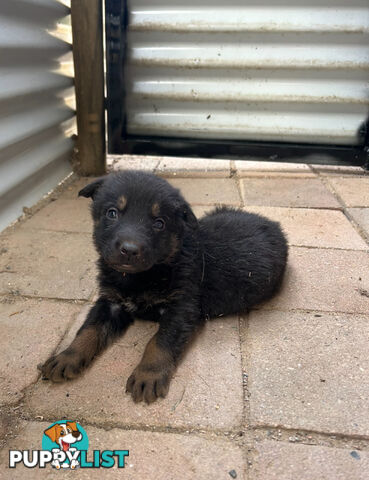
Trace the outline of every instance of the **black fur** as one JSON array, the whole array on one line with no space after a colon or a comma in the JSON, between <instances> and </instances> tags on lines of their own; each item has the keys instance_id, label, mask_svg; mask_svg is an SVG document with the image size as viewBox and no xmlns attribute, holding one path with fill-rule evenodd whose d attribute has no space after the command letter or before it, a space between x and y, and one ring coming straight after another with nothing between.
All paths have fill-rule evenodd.
<instances>
[{"instance_id":1,"label":"black fur","mask_svg":"<svg viewBox=\"0 0 369 480\"><path fill-rule=\"evenodd\" d=\"M135 317L158 321L160 329L148 346L142 361L127 382L127 389L136 401L143 400L150 402L167 393L171 375L181 354L197 327L209 318L246 312L254 305L271 297L281 284L287 258L287 244L279 225L261 216L228 207L217 208L198 221L182 195L165 180L148 173L136 171L123 171L99 179L81 190L80 195L93 198L92 211L94 222L94 240L98 255L100 298L92 309L72 344L62 357L53 357L41 368L45 377L58 381L73 377L115 338L122 334ZM87 338L96 333L96 345L90 352L88 345L81 348L77 337L89 328ZM88 350L88 354L81 353L72 368L67 358L76 354L76 350ZM109 209L115 209L116 218L108 218L114 215Z\"/></svg>"}]
</instances>

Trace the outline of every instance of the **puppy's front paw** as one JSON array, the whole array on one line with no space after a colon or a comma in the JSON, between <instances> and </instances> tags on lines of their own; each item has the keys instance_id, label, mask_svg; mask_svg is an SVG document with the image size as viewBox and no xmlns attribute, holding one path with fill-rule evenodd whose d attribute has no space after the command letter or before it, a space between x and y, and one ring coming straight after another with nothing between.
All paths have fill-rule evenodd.
<instances>
[{"instance_id":1,"label":"puppy's front paw","mask_svg":"<svg viewBox=\"0 0 369 480\"><path fill-rule=\"evenodd\" d=\"M62 382L77 377L87 365L83 356L77 352L69 351L67 349L59 354L51 357L42 365L38 365L38 368L41 372L44 379L48 379L54 382Z\"/></svg>"},{"instance_id":2,"label":"puppy's front paw","mask_svg":"<svg viewBox=\"0 0 369 480\"><path fill-rule=\"evenodd\" d=\"M132 397L135 402L139 402L143 400L149 404L157 400L157 398L166 396L168 392L172 374L172 368L164 368L159 370L153 370L148 366L139 364L129 378L126 385L126 392L131 393Z\"/></svg>"}]
</instances>

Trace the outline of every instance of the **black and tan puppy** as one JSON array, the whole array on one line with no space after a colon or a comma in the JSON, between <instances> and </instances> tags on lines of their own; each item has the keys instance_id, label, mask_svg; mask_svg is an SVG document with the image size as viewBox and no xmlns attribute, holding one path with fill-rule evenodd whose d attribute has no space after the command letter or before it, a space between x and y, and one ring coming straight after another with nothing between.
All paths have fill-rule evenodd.
<instances>
[{"instance_id":1,"label":"black and tan puppy","mask_svg":"<svg viewBox=\"0 0 369 480\"><path fill-rule=\"evenodd\" d=\"M159 330L146 347L142 360L128 379L126 388L136 402L143 400L149 403L167 394L170 381L178 360L197 327L207 318L249 311L252 306L272 296L280 285L285 268L287 256L286 240L278 224L260 216L227 207L219 208L198 221L182 195L166 181L151 174L135 171L123 171L99 179L83 188L78 194L93 199L92 212L94 223L94 242L100 257L98 261L100 296L72 343L65 351L48 359L41 369L43 377L58 382L76 377L99 353L124 332L135 317L159 321Z\"/></svg>"}]
</instances>

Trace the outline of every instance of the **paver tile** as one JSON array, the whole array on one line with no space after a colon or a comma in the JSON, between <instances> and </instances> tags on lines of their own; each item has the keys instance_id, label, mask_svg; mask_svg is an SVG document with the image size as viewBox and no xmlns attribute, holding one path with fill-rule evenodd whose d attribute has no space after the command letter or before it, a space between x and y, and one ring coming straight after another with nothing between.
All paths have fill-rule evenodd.
<instances>
[{"instance_id":1,"label":"paver tile","mask_svg":"<svg viewBox=\"0 0 369 480\"><path fill-rule=\"evenodd\" d=\"M92 231L92 221L89 206L90 203L81 198L75 199L59 199L50 203L22 224L22 228L27 229L40 230L48 230L57 231L91 233Z\"/></svg>"},{"instance_id":2,"label":"paver tile","mask_svg":"<svg viewBox=\"0 0 369 480\"><path fill-rule=\"evenodd\" d=\"M228 160L194 158L178 158L164 157L160 162L155 172L156 174L169 177L204 177L208 178L221 177L230 177L230 161Z\"/></svg>"},{"instance_id":3,"label":"paver tile","mask_svg":"<svg viewBox=\"0 0 369 480\"><path fill-rule=\"evenodd\" d=\"M153 172L158 165L162 157L158 156L131 155L130 155L127 154L123 155L107 155L107 162L108 168L115 171L118 170L142 170L149 171Z\"/></svg>"},{"instance_id":4,"label":"paver tile","mask_svg":"<svg viewBox=\"0 0 369 480\"><path fill-rule=\"evenodd\" d=\"M43 478L60 480L60 476L71 475L77 478L93 478L144 480L152 478L160 480L191 480L195 478L208 479L224 479L231 478L228 473L233 470L237 473L237 479L245 480L245 468L242 450L228 441L214 437L208 438L203 438L193 435L170 433L158 433L146 431L122 430L115 428L107 430L85 425L76 418L88 435L89 445L87 459L91 462L93 450L129 450L129 456L125 458L125 469L114 467L110 469L81 468L69 473L55 470L48 464L45 469L27 469L19 465L10 471L9 467L8 448L24 450L35 449L40 449L43 432L50 424L45 422L22 422L17 429L18 437L12 440L9 446L0 453L1 470L2 478L17 479L36 479Z\"/></svg>"},{"instance_id":5,"label":"paver tile","mask_svg":"<svg viewBox=\"0 0 369 480\"><path fill-rule=\"evenodd\" d=\"M290 177L305 178L309 177L313 178L317 175L311 170L307 164L299 163L289 163L265 161L242 160L242 161L234 161L236 172L238 177L258 176L261 177L272 177L277 176Z\"/></svg>"},{"instance_id":6,"label":"paver tile","mask_svg":"<svg viewBox=\"0 0 369 480\"><path fill-rule=\"evenodd\" d=\"M0 403L12 403L18 401L21 395L21 390L37 380L39 373L36 368L41 359L52 354L68 327L74 319L80 309L80 306L67 303L57 302L41 299L25 299L13 297L0 297L0 328L1 332L0 341Z\"/></svg>"},{"instance_id":7,"label":"paver tile","mask_svg":"<svg viewBox=\"0 0 369 480\"><path fill-rule=\"evenodd\" d=\"M290 247L286 273L281 291L271 300L264 304L264 308L285 310L298 309L305 309L359 313L367 313L369 309L369 252L309 248L299 247Z\"/></svg>"},{"instance_id":8,"label":"paver tile","mask_svg":"<svg viewBox=\"0 0 369 480\"><path fill-rule=\"evenodd\" d=\"M208 205L217 204L240 205L241 200L238 191L236 182L234 179L226 178L216 178L204 179L200 178L196 179L190 178L180 178L176 179L170 179L169 182L175 187L180 189L185 199L191 204Z\"/></svg>"},{"instance_id":9,"label":"paver tile","mask_svg":"<svg viewBox=\"0 0 369 480\"><path fill-rule=\"evenodd\" d=\"M347 207L369 207L369 176L365 177L329 177L328 181L343 201Z\"/></svg>"},{"instance_id":10,"label":"paver tile","mask_svg":"<svg viewBox=\"0 0 369 480\"><path fill-rule=\"evenodd\" d=\"M1 238L0 275L0 293L9 293L14 292L27 295L67 299L88 299L93 293L95 286L96 269L95 265L96 255L90 235L59 232L36 231L24 229L18 229L12 233Z\"/></svg>"},{"instance_id":11,"label":"paver tile","mask_svg":"<svg viewBox=\"0 0 369 480\"><path fill-rule=\"evenodd\" d=\"M301 246L309 246L325 248L333 248L367 250L369 245L362 239L350 222L342 212L333 210L275 207L245 207L246 211L257 213L280 223L288 238L290 244Z\"/></svg>"},{"instance_id":12,"label":"paver tile","mask_svg":"<svg viewBox=\"0 0 369 480\"><path fill-rule=\"evenodd\" d=\"M359 226L365 234L369 237L369 208L349 208L348 211L349 213Z\"/></svg>"},{"instance_id":13,"label":"paver tile","mask_svg":"<svg viewBox=\"0 0 369 480\"><path fill-rule=\"evenodd\" d=\"M243 346L248 365L248 386L250 394L250 420L253 425L269 425L297 429L313 430L322 432L369 436L369 382L367 373L369 369L368 345L369 331L369 317L361 315L331 314L320 312L297 312L259 311L251 313L245 342Z\"/></svg>"},{"instance_id":14,"label":"paver tile","mask_svg":"<svg viewBox=\"0 0 369 480\"><path fill-rule=\"evenodd\" d=\"M257 445L255 458L249 472L250 479L257 480L350 480L366 480L368 477L369 465L369 457L367 452L321 446L316 446L289 444L278 442L265 441Z\"/></svg>"},{"instance_id":15,"label":"paver tile","mask_svg":"<svg viewBox=\"0 0 369 480\"><path fill-rule=\"evenodd\" d=\"M244 202L246 206L251 205L291 207L330 208L340 208L340 205L333 195L318 178L250 178L241 180L241 189Z\"/></svg>"}]
</instances>

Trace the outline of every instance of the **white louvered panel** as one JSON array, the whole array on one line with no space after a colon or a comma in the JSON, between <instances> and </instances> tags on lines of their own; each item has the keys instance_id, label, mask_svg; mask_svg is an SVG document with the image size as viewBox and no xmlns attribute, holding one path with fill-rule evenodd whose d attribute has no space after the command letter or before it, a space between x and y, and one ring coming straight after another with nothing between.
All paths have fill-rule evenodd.
<instances>
[{"instance_id":1,"label":"white louvered panel","mask_svg":"<svg viewBox=\"0 0 369 480\"><path fill-rule=\"evenodd\" d=\"M278 141L318 144L354 145L360 144L359 130L368 117L369 105L369 0L312 0L308 5L301 0L264 0L249 2L234 0L226 5L218 0L149 0L130 0L129 9L128 55L126 69L127 91L126 109L128 135L235 140Z\"/></svg>"},{"instance_id":2,"label":"white louvered panel","mask_svg":"<svg viewBox=\"0 0 369 480\"><path fill-rule=\"evenodd\" d=\"M24 207L31 207L60 182L70 174L72 169L70 160L73 146L71 136L75 131L74 92L71 63L71 28L68 21L69 9L67 3L56 0L0 0L0 231L21 215Z\"/></svg>"}]
</instances>

